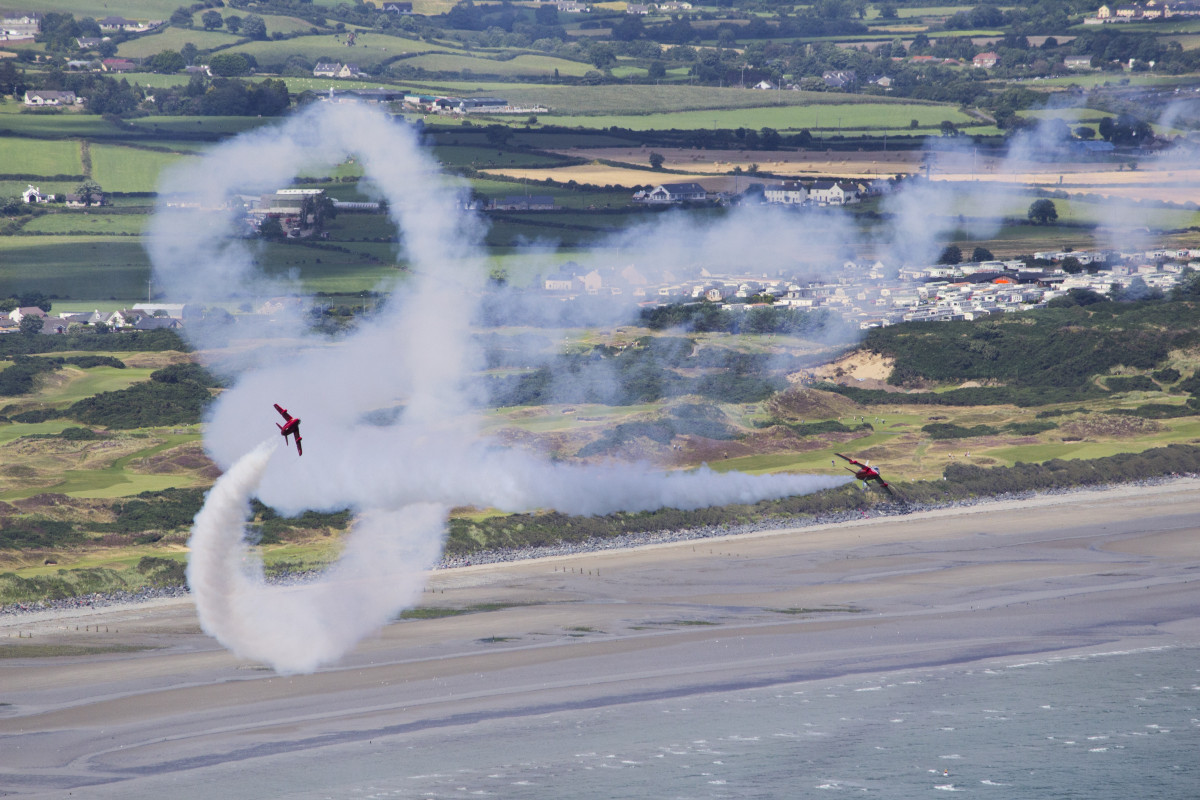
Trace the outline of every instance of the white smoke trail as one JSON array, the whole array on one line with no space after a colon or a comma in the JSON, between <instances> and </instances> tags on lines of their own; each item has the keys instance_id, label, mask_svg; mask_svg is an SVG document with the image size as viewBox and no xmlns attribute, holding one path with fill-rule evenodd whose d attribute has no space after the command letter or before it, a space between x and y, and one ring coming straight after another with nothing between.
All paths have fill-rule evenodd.
<instances>
[{"instance_id":1,"label":"white smoke trail","mask_svg":"<svg viewBox=\"0 0 1200 800\"><path fill-rule=\"evenodd\" d=\"M234 140L166 180L164 197L198 196L200 208L217 209L233 190L249 186L261 191L282 185L305 163L333 163L354 152L387 199L414 276L395 293L386 311L335 346L305 334L300 314L288 318L281 329L294 339L280 341L280 328L238 330L250 337L270 336L269 344L248 350L236 380L216 401L205 431L207 449L228 472L214 487L194 526L189 577L205 629L241 656L263 660L281 671L303 672L335 660L418 596L424 570L438 558L447 507L468 504L514 511L552 508L576 515L755 502L843 484L847 478L787 475L719 474L708 469L667 475L639 465L580 466L551 464L526 453L501 448L482 437L469 382L479 363L469 331L485 277L476 224L459 209L456 190L445 182L410 132L365 107L317 105L279 126ZM150 247L160 285L175 296L195 300L263 296L282 287L257 272L253 251L227 237L235 215L187 208L162 208L155 220ZM318 584L282 589L263 584L261 563L240 543L246 504L252 494L285 513L351 507L361 515L337 566ZM276 420L271 404L279 402L304 419L305 457L265 446L244 453ZM378 411L396 411L393 423L378 423ZM203 328L194 328L197 346L204 347Z\"/></svg>"},{"instance_id":2,"label":"white smoke trail","mask_svg":"<svg viewBox=\"0 0 1200 800\"><path fill-rule=\"evenodd\" d=\"M243 457L215 483L194 523L187 577L193 592L202 627L238 656L264 661L281 673L304 673L336 659L363 638L382 628L396 613L414 603L420 591L422 575L440 556L446 509L430 503L415 504L391 513L376 511L361 517L347 539L341 559L317 582L292 586L268 586L263 579L262 562L251 553L243 538L243 524L251 498L277 444L267 442Z\"/></svg>"}]
</instances>

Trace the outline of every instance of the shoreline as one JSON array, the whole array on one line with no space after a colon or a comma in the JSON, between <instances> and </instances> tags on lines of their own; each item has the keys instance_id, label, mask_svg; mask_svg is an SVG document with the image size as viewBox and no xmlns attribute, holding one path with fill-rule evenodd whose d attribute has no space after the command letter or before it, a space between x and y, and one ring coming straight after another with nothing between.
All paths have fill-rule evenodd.
<instances>
[{"instance_id":1,"label":"shoreline","mask_svg":"<svg viewBox=\"0 0 1200 800\"><path fill-rule=\"evenodd\" d=\"M970 509L1009 503L1050 505L1052 498L1066 498L1089 493L1105 495L1193 481L1200 492L1200 477L1188 475L1153 478L1125 483L992 495L940 504L892 504L865 513L841 512L802 519L788 518L767 518L754 523L624 534L612 537L537 547L481 551L469 556L443 557L427 574L490 565L570 557L587 554L649 548L697 541L782 533L889 519L905 519L941 513L971 513ZM37 615L39 619L54 619L56 615L73 616L90 611L190 600L191 592L185 584L165 587L145 587L139 590L76 596L54 600L0 605L0 628L9 627L8 621ZM310 570L267 578L267 584L283 586L307 583L319 579L324 572Z\"/></svg>"},{"instance_id":2,"label":"shoreline","mask_svg":"<svg viewBox=\"0 0 1200 800\"><path fill-rule=\"evenodd\" d=\"M95 798L160 796L162 786L239 786L247 774L263 775L266 787L300 769L333 770L346 750L402 756L424 742L490 737L498 730L523 731L552 715L652 713L663 698L718 707L742 688L857 681L875 675L1010 665L1200 645L1200 480L1185 479L993 501L892 516L433 570L418 604L432 615L391 622L328 665L309 674L283 675L229 652L201 630L194 605L186 596L123 606L0 618L9 638L0 670L0 769L7 790L19 796L60 797L77 789ZM336 591L322 608L330 625L359 609L338 607ZM262 629L303 622L282 616Z\"/></svg>"}]
</instances>

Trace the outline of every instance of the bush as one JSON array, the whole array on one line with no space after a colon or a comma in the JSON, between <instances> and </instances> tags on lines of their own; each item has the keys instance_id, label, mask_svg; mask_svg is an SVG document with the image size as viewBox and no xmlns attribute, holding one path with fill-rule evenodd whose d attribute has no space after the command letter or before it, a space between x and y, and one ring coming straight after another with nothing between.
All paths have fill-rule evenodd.
<instances>
[{"instance_id":1,"label":"bush","mask_svg":"<svg viewBox=\"0 0 1200 800\"><path fill-rule=\"evenodd\" d=\"M126 429L170 425L195 424L200 422L202 414L211 399L210 391L196 382L166 383L153 381L134 385L125 390L102 393L75 403L67 411L65 415L91 425L100 425L115 429Z\"/></svg>"},{"instance_id":2,"label":"bush","mask_svg":"<svg viewBox=\"0 0 1200 800\"><path fill-rule=\"evenodd\" d=\"M1160 387L1152 380L1146 376L1134 376L1130 377L1116 376L1110 376L1105 379L1105 384L1110 391L1117 392L1144 391L1161 391Z\"/></svg>"}]
</instances>

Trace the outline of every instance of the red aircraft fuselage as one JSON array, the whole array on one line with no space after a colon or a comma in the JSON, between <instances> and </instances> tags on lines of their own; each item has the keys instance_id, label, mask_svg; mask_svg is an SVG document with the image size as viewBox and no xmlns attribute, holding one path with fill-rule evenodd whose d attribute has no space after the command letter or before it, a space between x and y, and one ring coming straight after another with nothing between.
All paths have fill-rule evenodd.
<instances>
[{"instance_id":1,"label":"red aircraft fuselage","mask_svg":"<svg viewBox=\"0 0 1200 800\"><path fill-rule=\"evenodd\" d=\"M275 408L285 420L284 424L276 423L285 440L294 434L298 455L302 455L302 447L301 443L302 439L299 427L301 421L300 418L291 416L286 409L277 404L273 404Z\"/></svg>"}]
</instances>

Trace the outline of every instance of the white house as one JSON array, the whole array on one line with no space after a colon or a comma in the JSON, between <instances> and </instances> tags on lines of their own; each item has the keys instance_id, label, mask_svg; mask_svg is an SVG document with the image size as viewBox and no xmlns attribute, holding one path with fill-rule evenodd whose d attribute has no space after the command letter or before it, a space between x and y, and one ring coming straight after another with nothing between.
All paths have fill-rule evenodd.
<instances>
[{"instance_id":1,"label":"white house","mask_svg":"<svg viewBox=\"0 0 1200 800\"><path fill-rule=\"evenodd\" d=\"M824 181L816 181L809 187L809 195L812 201L824 205L843 205L857 201L859 194L858 187L854 184L846 182Z\"/></svg>"},{"instance_id":2,"label":"white house","mask_svg":"<svg viewBox=\"0 0 1200 800\"><path fill-rule=\"evenodd\" d=\"M26 203L44 203L52 201L55 195L45 195L41 193L39 188L29 184L28 187L22 194L23 201Z\"/></svg>"},{"instance_id":3,"label":"white house","mask_svg":"<svg viewBox=\"0 0 1200 800\"><path fill-rule=\"evenodd\" d=\"M781 183L767 185L764 190L764 197L766 202L774 204L804 204L808 199L809 192L800 181L786 181Z\"/></svg>"},{"instance_id":4,"label":"white house","mask_svg":"<svg viewBox=\"0 0 1200 800\"><path fill-rule=\"evenodd\" d=\"M24 99L24 106L63 106L78 104L79 100L73 91L39 90L30 90L25 92Z\"/></svg>"},{"instance_id":5,"label":"white house","mask_svg":"<svg viewBox=\"0 0 1200 800\"><path fill-rule=\"evenodd\" d=\"M707 192L700 184L692 182L682 183L662 184L647 192L643 193L642 202L657 204L676 204L686 202L699 202L707 199Z\"/></svg>"}]
</instances>

